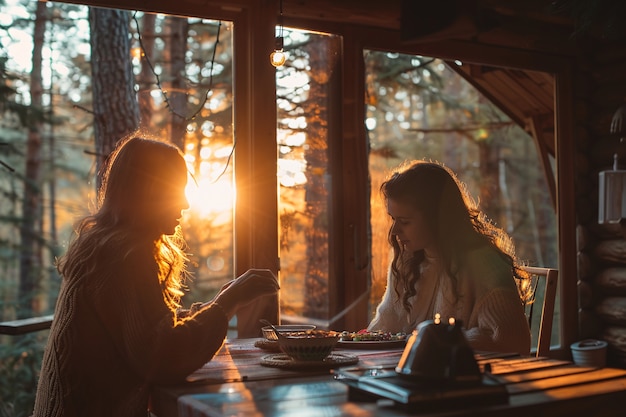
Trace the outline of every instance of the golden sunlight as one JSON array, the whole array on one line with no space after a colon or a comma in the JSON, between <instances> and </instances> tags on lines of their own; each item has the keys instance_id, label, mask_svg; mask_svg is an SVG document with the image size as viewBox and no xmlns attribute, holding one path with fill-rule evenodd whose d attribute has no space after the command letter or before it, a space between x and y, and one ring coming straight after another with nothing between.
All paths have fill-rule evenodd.
<instances>
[{"instance_id":1,"label":"golden sunlight","mask_svg":"<svg viewBox=\"0 0 626 417\"><path fill-rule=\"evenodd\" d=\"M190 173L185 193L189 203L189 212L205 219L210 219L213 224L224 224L232 222L233 210L236 193L232 179L232 175L224 164L229 162L232 151L232 146L223 146L219 148L208 147L208 140L198 150L193 142L187 143L185 147L185 159Z\"/></svg>"},{"instance_id":2,"label":"golden sunlight","mask_svg":"<svg viewBox=\"0 0 626 417\"><path fill-rule=\"evenodd\" d=\"M234 190L233 186L227 177L223 177L215 182L209 178L200 178L195 180L190 176L185 192L189 202L190 206L189 210L204 218L212 217L215 222L223 223L231 221L234 198Z\"/></svg>"}]
</instances>

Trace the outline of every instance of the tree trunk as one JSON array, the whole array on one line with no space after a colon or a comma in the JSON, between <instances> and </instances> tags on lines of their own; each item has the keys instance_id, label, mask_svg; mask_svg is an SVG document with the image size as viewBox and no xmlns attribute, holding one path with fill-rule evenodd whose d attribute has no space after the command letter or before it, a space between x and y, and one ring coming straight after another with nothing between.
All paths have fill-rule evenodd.
<instances>
[{"instance_id":1,"label":"tree trunk","mask_svg":"<svg viewBox=\"0 0 626 417\"><path fill-rule=\"evenodd\" d=\"M18 318L30 317L35 313L39 312L40 308L35 304L37 287L39 282L42 269L42 254L40 222L41 214L41 162L42 144L41 133L43 117L42 102L42 51L44 42L47 17L47 5L43 2L37 3L33 40L32 68L30 85L31 101L31 109L28 127L25 176L24 181L23 216L20 231L21 244L20 249L20 279L18 297L19 303Z\"/></svg>"},{"instance_id":2,"label":"tree trunk","mask_svg":"<svg viewBox=\"0 0 626 417\"><path fill-rule=\"evenodd\" d=\"M138 82L139 86L138 99L140 110L140 125L143 129L147 129L151 124L153 110L153 100L151 92L156 83L156 78L150 64L154 65L155 28L156 14L146 13L141 20L142 24L141 32L143 50L142 51L141 70Z\"/></svg>"},{"instance_id":3,"label":"tree trunk","mask_svg":"<svg viewBox=\"0 0 626 417\"><path fill-rule=\"evenodd\" d=\"M187 48L187 36L188 26L187 19L172 16L167 18L167 26L169 29L169 46L168 44L171 82L171 87L168 91L171 120L170 141L181 149L183 149L187 122L187 91L184 72L185 70L185 55Z\"/></svg>"},{"instance_id":4,"label":"tree trunk","mask_svg":"<svg viewBox=\"0 0 626 417\"><path fill-rule=\"evenodd\" d=\"M328 98L327 83L329 79L327 49L323 40L313 37L306 47L309 56L309 62L315 63L316 68L310 72L310 84L309 97L304 105L307 118L307 135L306 139L307 149L305 154L306 162L306 175L305 214L311 225L306 235L307 265L305 279L305 284L307 299L305 310L305 315L317 318L326 318L329 311L328 284L329 261L328 244L329 212L328 197L329 181L328 160L328 125L327 108Z\"/></svg>"},{"instance_id":5,"label":"tree trunk","mask_svg":"<svg viewBox=\"0 0 626 417\"><path fill-rule=\"evenodd\" d=\"M92 58L91 64L92 72L94 112L94 128L97 159L98 180L96 185L100 187L100 174L108 156L114 148L117 141L137 129L139 121L139 108L134 89L134 79L130 59L129 22L129 15L127 11L111 9L90 8L89 16L91 32L90 38Z\"/></svg>"}]
</instances>

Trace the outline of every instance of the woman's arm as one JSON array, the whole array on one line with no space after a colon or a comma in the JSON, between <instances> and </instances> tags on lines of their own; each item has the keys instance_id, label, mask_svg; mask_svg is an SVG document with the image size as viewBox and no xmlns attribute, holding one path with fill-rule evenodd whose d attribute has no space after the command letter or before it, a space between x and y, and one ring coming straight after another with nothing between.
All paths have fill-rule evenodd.
<instances>
[{"instance_id":1,"label":"woman's arm","mask_svg":"<svg viewBox=\"0 0 626 417\"><path fill-rule=\"evenodd\" d=\"M407 316L405 312L394 288L394 279L390 268L388 272L386 289L381 301L377 307L375 316L367 327L368 331L382 331L395 333L404 331L407 324Z\"/></svg>"},{"instance_id":2,"label":"woman's arm","mask_svg":"<svg viewBox=\"0 0 626 417\"><path fill-rule=\"evenodd\" d=\"M511 266L500 253L491 247L485 246L468 253L466 264L461 280L462 284L461 292L465 298L466 330L466 335L470 344L475 350L505 352L515 352L527 355L530 351L530 331L519 294L516 287Z\"/></svg>"},{"instance_id":3,"label":"woman's arm","mask_svg":"<svg viewBox=\"0 0 626 417\"><path fill-rule=\"evenodd\" d=\"M477 318L475 326L466 330L465 334L471 347L475 350L480 351L503 352L513 352L525 355L530 353L530 330L517 292L509 289L494 289L482 298L475 307L472 315Z\"/></svg>"},{"instance_id":4,"label":"woman's arm","mask_svg":"<svg viewBox=\"0 0 626 417\"><path fill-rule=\"evenodd\" d=\"M94 307L112 342L123 359L137 374L150 381L171 382L179 381L211 359L223 344L228 326L228 318L224 311L217 306L209 307L186 319L177 320L174 312L169 309L165 303L154 264L150 255L134 254L110 264L115 272L108 277L94 296Z\"/></svg>"}]
</instances>

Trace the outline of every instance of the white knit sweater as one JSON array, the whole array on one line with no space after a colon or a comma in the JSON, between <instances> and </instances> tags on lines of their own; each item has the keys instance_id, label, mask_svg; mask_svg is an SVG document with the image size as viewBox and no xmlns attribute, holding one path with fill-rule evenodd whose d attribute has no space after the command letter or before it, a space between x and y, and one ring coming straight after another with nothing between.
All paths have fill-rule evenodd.
<instances>
[{"instance_id":1,"label":"white knit sweater","mask_svg":"<svg viewBox=\"0 0 626 417\"><path fill-rule=\"evenodd\" d=\"M390 269L386 290L375 316L367 328L372 331L376 330L411 333L421 322L432 319L437 312L445 322L450 316L462 321L466 338L474 350L481 351L530 353L530 332L521 301L509 266L490 248L486 247L475 250L468 254L466 262L458 278L458 301L452 291L452 281L445 273L436 258L427 258L422 265L422 275L416 284L417 294L408 300L413 305L410 314L405 310L394 288L394 279Z\"/></svg>"}]
</instances>

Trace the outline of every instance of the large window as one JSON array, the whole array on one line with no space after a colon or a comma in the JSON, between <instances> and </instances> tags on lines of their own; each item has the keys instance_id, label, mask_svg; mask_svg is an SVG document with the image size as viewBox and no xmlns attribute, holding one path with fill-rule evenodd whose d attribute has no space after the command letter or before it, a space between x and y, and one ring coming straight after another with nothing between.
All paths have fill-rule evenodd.
<instances>
[{"instance_id":1,"label":"large window","mask_svg":"<svg viewBox=\"0 0 626 417\"><path fill-rule=\"evenodd\" d=\"M558 268L557 237L556 218L543 172L532 137L483 96L446 63L439 59L421 56L370 50L365 52L367 107L366 121L370 147L369 163L371 180L371 191L372 263L372 282L371 307L374 308L384 292L391 251L385 238L390 225L378 188L390 169L407 160L416 159L436 160L451 168L467 186L470 192L490 219L512 236L520 260L531 265ZM552 343L558 344L559 328L555 325Z\"/></svg>"},{"instance_id":2,"label":"large window","mask_svg":"<svg viewBox=\"0 0 626 417\"><path fill-rule=\"evenodd\" d=\"M240 24L225 20L178 17L127 11L134 88L141 114L142 131L178 144L184 150L193 178L188 189L192 205L184 220L185 235L192 253L190 266L195 277L187 302L206 298L241 269L274 265L256 254L265 247L279 247L282 315L286 321L318 320L322 324L333 325L335 317L369 289L362 272L343 271L341 265L348 262L364 268L371 287L369 314L360 312L359 323L366 323L381 293L389 260L386 242L387 217L379 199L378 185L390 168L409 158L434 158L453 168L479 199L490 217L514 236L520 258L534 265L557 266L555 221L531 138L439 59L367 49L363 54L364 68L352 65L344 56L345 48L362 51L352 38L315 31L285 30L288 63L276 70L276 122L244 113L258 111L264 84L244 85L250 78L270 66L264 50L262 63L255 62L255 69L234 65L236 49L247 59L255 53L251 43L235 48L235 28L245 31L253 27L242 12ZM39 267L32 269L32 282L39 282L35 314L51 310L59 280L54 273L53 258L62 253L75 219L88 211L84 202L93 199L95 159L93 141L88 8L48 2L52 20L45 21L50 35L43 46L43 105L47 113L41 163L42 208L36 231L41 242ZM29 106L28 76L31 69L33 42L24 16L34 15L34 2L7 1L2 42L7 53L6 70L17 93L3 97L16 108ZM17 174L3 175L1 182L10 204L0 207L6 219L21 211L20 186L27 131L17 112L6 111L2 120L3 138L2 160L18 167ZM17 300L19 249L16 223L4 222L2 228L4 247L1 260L6 282L4 304L8 319ZM347 111L346 102L358 109L363 96L345 97L348 83L364 79L365 113ZM371 195L370 205L344 197L357 188ZM267 125L276 132L276 156L260 143L267 143ZM349 130L349 120L363 115L364 136ZM361 159L367 160L369 176L352 178ZM370 234L352 219L366 213L371 220ZM265 175L266 193L256 189L254 179ZM360 253L358 246L366 239L369 253ZM278 224L276 236L262 228ZM244 222L236 221L244 210L250 210ZM257 236L246 241L246 231ZM276 173L277 191L271 188Z\"/></svg>"}]
</instances>

